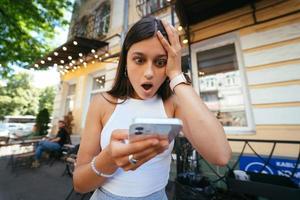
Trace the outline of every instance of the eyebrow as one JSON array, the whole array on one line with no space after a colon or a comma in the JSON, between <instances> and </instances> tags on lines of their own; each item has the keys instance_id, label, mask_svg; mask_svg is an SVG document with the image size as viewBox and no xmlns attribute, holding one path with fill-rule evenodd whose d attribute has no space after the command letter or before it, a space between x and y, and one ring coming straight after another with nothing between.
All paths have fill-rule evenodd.
<instances>
[{"instance_id":1,"label":"eyebrow","mask_svg":"<svg viewBox=\"0 0 300 200\"><path fill-rule=\"evenodd\" d=\"M133 52L132 55L136 55L143 56L146 54L139 52ZM160 54L155 57L167 57L167 54Z\"/></svg>"}]
</instances>

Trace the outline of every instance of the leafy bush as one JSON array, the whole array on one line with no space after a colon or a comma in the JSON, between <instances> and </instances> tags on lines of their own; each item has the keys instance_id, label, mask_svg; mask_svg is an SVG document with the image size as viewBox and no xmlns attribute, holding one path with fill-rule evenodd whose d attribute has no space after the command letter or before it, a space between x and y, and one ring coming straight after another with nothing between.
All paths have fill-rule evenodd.
<instances>
[{"instance_id":1,"label":"leafy bush","mask_svg":"<svg viewBox=\"0 0 300 200\"><path fill-rule=\"evenodd\" d=\"M48 133L48 127L49 129L48 125L50 121L50 117L49 113L47 109L43 109L37 114L36 121L37 135L47 135Z\"/></svg>"}]
</instances>

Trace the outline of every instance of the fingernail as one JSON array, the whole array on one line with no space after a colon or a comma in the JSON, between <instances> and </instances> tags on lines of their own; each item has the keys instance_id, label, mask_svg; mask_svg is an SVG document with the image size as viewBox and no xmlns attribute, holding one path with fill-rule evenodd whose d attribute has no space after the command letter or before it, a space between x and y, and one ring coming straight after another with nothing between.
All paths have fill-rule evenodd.
<instances>
[{"instance_id":1,"label":"fingernail","mask_svg":"<svg viewBox=\"0 0 300 200\"><path fill-rule=\"evenodd\" d=\"M158 30L157 32L160 37L161 33L161 32Z\"/></svg>"}]
</instances>

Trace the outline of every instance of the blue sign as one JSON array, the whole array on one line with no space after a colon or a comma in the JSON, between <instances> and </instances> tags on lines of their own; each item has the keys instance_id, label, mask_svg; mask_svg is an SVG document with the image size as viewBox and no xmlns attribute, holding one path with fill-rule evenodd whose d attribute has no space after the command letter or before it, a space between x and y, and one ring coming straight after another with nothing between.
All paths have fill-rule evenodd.
<instances>
[{"instance_id":1,"label":"blue sign","mask_svg":"<svg viewBox=\"0 0 300 200\"><path fill-rule=\"evenodd\" d=\"M300 186L300 163L298 163L297 169L296 164L297 160L279 157L272 157L269 161L269 165L268 163L265 167L265 162L267 162L268 158L263 156L261 160L259 157L253 156L241 156L240 161L240 170L253 172L260 173L290 177L295 169L296 168L296 169L292 178L293 181Z\"/></svg>"}]
</instances>

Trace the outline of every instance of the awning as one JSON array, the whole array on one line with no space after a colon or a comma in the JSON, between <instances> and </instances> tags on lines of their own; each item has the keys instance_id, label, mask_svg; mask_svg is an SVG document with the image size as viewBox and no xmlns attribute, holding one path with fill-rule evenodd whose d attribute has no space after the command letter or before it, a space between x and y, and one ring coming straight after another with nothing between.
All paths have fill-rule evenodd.
<instances>
[{"instance_id":1,"label":"awning","mask_svg":"<svg viewBox=\"0 0 300 200\"><path fill-rule=\"evenodd\" d=\"M37 68L43 68L53 66L70 66L67 68L71 69L75 66L84 63L89 55L98 57L98 55L106 53L108 50L108 43L106 42L100 41L98 40L79 37L74 37L50 53L34 63L34 67Z\"/></svg>"},{"instance_id":2,"label":"awning","mask_svg":"<svg viewBox=\"0 0 300 200\"><path fill-rule=\"evenodd\" d=\"M176 0L175 5L175 10L178 17L181 25L185 27L188 25L193 25L200 22L216 16L230 11L244 6L248 4L249 5L257 0Z\"/></svg>"}]
</instances>

